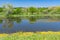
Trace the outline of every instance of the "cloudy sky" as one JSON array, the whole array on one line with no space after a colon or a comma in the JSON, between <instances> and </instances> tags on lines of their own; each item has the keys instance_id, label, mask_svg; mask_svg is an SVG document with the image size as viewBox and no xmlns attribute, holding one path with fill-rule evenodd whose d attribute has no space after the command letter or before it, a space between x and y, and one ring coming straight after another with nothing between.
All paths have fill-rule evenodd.
<instances>
[{"instance_id":1,"label":"cloudy sky","mask_svg":"<svg viewBox=\"0 0 60 40\"><path fill-rule=\"evenodd\" d=\"M56 6L60 6L60 0L0 0L0 7L4 4L11 4L15 7L28 7L32 6L37 7L43 7Z\"/></svg>"}]
</instances>

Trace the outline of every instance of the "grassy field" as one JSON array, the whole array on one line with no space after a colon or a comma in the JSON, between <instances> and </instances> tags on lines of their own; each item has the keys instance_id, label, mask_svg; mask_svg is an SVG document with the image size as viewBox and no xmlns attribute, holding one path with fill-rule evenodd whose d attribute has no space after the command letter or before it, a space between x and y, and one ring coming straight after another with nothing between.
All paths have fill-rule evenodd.
<instances>
[{"instance_id":1,"label":"grassy field","mask_svg":"<svg viewBox=\"0 0 60 40\"><path fill-rule=\"evenodd\" d=\"M18 33L6 34L0 34L0 40L60 40L60 32L35 32L37 33L31 32L16 32Z\"/></svg>"}]
</instances>

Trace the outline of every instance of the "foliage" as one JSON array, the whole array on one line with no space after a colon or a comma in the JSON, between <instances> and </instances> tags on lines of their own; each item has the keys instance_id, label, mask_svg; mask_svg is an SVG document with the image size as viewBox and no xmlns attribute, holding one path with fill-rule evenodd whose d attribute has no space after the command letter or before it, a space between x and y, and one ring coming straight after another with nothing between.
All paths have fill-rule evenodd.
<instances>
[{"instance_id":1,"label":"foliage","mask_svg":"<svg viewBox=\"0 0 60 40\"><path fill-rule=\"evenodd\" d=\"M3 8L0 8L0 12L4 11L3 10Z\"/></svg>"},{"instance_id":2,"label":"foliage","mask_svg":"<svg viewBox=\"0 0 60 40\"><path fill-rule=\"evenodd\" d=\"M28 16L26 17L35 16L39 16L40 18L43 17L47 16L48 18L48 16L54 19L60 19L59 15L60 17L60 7L39 7L41 8L33 7L27 7L29 8L22 7L18 7L14 8L12 5L8 4L9 5L4 5L3 8L0 8L0 15L3 17L8 16L12 17L10 16L16 16L14 17L20 16L18 17L22 16L24 17Z\"/></svg>"},{"instance_id":3,"label":"foliage","mask_svg":"<svg viewBox=\"0 0 60 40\"><path fill-rule=\"evenodd\" d=\"M37 8L31 7L27 9L29 10L28 11L33 14L34 13L36 13L38 11Z\"/></svg>"},{"instance_id":4,"label":"foliage","mask_svg":"<svg viewBox=\"0 0 60 40\"><path fill-rule=\"evenodd\" d=\"M19 14L23 13L23 12L22 8L17 8L14 10L14 14Z\"/></svg>"}]
</instances>

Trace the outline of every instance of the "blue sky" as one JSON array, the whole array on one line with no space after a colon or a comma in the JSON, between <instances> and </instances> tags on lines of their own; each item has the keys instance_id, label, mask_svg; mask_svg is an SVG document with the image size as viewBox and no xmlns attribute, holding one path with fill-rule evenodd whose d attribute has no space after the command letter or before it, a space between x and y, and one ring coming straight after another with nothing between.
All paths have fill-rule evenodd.
<instances>
[{"instance_id":1,"label":"blue sky","mask_svg":"<svg viewBox=\"0 0 60 40\"><path fill-rule=\"evenodd\" d=\"M2 6L4 4L11 4L15 7L28 7L32 6L37 7L43 7L56 6L60 6L60 0L0 0L0 6Z\"/></svg>"}]
</instances>

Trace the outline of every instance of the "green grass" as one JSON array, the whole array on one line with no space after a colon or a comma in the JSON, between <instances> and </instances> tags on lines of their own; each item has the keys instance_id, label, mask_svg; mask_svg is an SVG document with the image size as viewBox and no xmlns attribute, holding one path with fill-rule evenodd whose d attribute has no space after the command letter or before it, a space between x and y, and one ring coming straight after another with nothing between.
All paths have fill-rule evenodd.
<instances>
[{"instance_id":1,"label":"green grass","mask_svg":"<svg viewBox=\"0 0 60 40\"><path fill-rule=\"evenodd\" d=\"M31 36L10 36L2 38L0 38L0 40L2 39L3 40L60 40L60 35L33 35Z\"/></svg>"},{"instance_id":2,"label":"green grass","mask_svg":"<svg viewBox=\"0 0 60 40\"><path fill-rule=\"evenodd\" d=\"M21 35L23 36L19 35L19 37L16 33L16 35L10 35L5 37L1 37L0 40L60 40L60 35L56 34L35 34L27 36Z\"/></svg>"}]
</instances>

